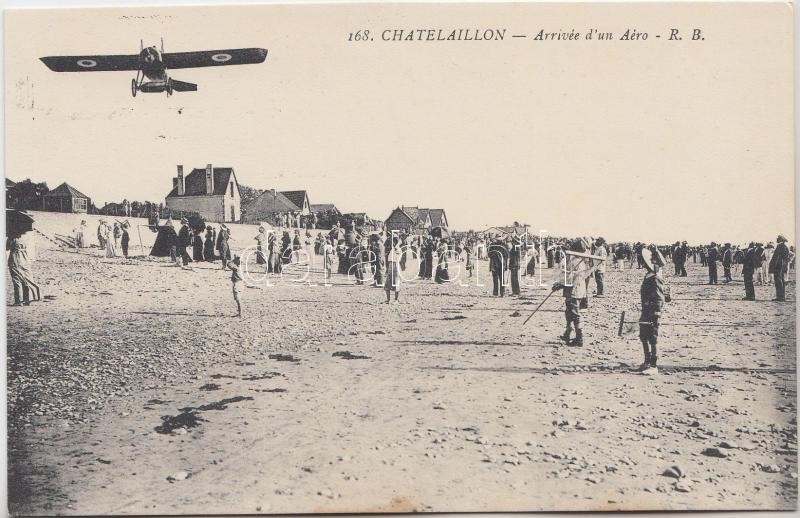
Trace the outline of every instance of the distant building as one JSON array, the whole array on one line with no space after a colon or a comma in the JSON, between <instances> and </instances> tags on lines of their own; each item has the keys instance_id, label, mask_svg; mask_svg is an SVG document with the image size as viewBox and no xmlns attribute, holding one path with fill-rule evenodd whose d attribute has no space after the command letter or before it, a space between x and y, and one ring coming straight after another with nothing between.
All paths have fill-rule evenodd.
<instances>
[{"instance_id":1,"label":"distant building","mask_svg":"<svg viewBox=\"0 0 800 518\"><path fill-rule=\"evenodd\" d=\"M90 204L90 198L65 182L43 195L43 209L47 211L59 212L82 213L86 213Z\"/></svg>"},{"instance_id":2,"label":"distant building","mask_svg":"<svg viewBox=\"0 0 800 518\"><path fill-rule=\"evenodd\" d=\"M310 204L310 212L316 214L325 213L327 212L333 215L337 215L338 216L342 214L337 207L333 204Z\"/></svg>"},{"instance_id":3,"label":"distant building","mask_svg":"<svg viewBox=\"0 0 800 518\"><path fill-rule=\"evenodd\" d=\"M281 194L291 201L299 210L301 215L309 215L311 212L310 207L310 203L307 191L303 190L299 190L295 191L281 191Z\"/></svg>"},{"instance_id":4,"label":"distant building","mask_svg":"<svg viewBox=\"0 0 800 518\"><path fill-rule=\"evenodd\" d=\"M209 222L235 222L241 220L241 199L238 182L233 168L227 167L213 167L209 163L205 169L193 169L191 173L184 177L182 164L177 166L177 176L173 178L173 188L166 197L166 207L171 210L196 213Z\"/></svg>"},{"instance_id":5,"label":"distant building","mask_svg":"<svg viewBox=\"0 0 800 518\"><path fill-rule=\"evenodd\" d=\"M408 231L409 229L415 232L424 233L433 227L440 226L448 229L448 222L444 209L432 209L407 206L400 206L393 210L385 222L385 226L388 231L397 230Z\"/></svg>"},{"instance_id":6,"label":"distant building","mask_svg":"<svg viewBox=\"0 0 800 518\"><path fill-rule=\"evenodd\" d=\"M274 216L281 216L284 214L291 213L298 214L302 210L296 205L284 194L273 189L270 189L265 191L255 199L247 203L243 208L245 223L254 223L266 221L270 222L274 224L279 224Z\"/></svg>"},{"instance_id":7,"label":"distant building","mask_svg":"<svg viewBox=\"0 0 800 518\"><path fill-rule=\"evenodd\" d=\"M529 232L528 226L497 226L493 227L490 227L482 232L482 233L497 236L504 237L508 235L522 235Z\"/></svg>"}]
</instances>

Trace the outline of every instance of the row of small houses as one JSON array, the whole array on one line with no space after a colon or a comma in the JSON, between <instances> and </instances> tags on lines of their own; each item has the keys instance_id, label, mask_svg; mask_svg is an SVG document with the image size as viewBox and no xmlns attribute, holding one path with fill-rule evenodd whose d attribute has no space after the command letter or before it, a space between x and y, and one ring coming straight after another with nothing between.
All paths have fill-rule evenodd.
<instances>
[{"instance_id":1,"label":"row of small houses","mask_svg":"<svg viewBox=\"0 0 800 518\"><path fill-rule=\"evenodd\" d=\"M342 214L333 203L312 204L306 190L283 191L268 188L254 198L243 203L239 185L234 169L228 167L220 168L209 164L203 169L194 169L184 177L183 165L177 165L177 176L173 178L173 189L166 195L166 205L169 209L197 213L209 221L256 223L266 221L275 223L275 217L287 214L304 218L319 217L324 227L339 221L339 217L344 216L364 222L370 219L365 213L354 213ZM447 217L444 210L402 206L395 208L386 220L384 225L387 230L423 230L438 226L448 227Z\"/></svg>"},{"instance_id":2,"label":"row of small houses","mask_svg":"<svg viewBox=\"0 0 800 518\"><path fill-rule=\"evenodd\" d=\"M344 220L355 220L361 223L371 221L366 213L348 213L343 215L333 203L311 204L307 190L279 191L271 189L260 192L257 196L243 201L240 186L233 167L216 167L209 164L204 168L195 168L185 176L183 165L177 165L177 174L173 179L172 188L165 196L165 208L172 213L196 213L209 222L235 222L252 223L265 222L280 223L283 215L290 215L297 221L301 218L305 221L313 220L323 227ZM397 206L383 224L387 230L420 231L438 226L449 228L445 210L403 206ZM65 182L42 196L42 206L35 209L62 212L86 213L92 205L90 198L74 187ZM14 182L6 178L6 201L8 207L14 207ZM101 214L124 210L121 204L111 203L100 209Z\"/></svg>"}]
</instances>

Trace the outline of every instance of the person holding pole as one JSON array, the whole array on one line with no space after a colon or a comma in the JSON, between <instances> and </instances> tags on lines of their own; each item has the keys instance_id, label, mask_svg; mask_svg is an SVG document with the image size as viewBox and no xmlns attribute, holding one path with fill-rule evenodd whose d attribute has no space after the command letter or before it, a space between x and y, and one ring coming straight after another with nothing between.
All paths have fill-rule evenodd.
<instances>
[{"instance_id":1,"label":"person holding pole","mask_svg":"<svg viewBox=\"0 0 800 518\"><path fill-rule=\"evenodd\" d=\"M644 266L647 271L641 285L640 291L642 311L639 321L639 336L643 347L644 361L637 370L644 375L658 375L657 360L657 346L660 316L665 302L670 302L669 291L664 282L661 269L666 264L663 256L656 246L652 244L642 250L642 257Z\"/></svg>"},{"instance_id":2,"label":"person holding pole","mask_svg":"<svg viewBox=\"0 0 800 518\"><path fill-rule=\"evenodd\" d=\"M586 297L587 289L587 281L604 261L599 261L597 265L587 268L587 261L593 261L586 253L590 246L589 241L585 238L577 238L571 244L570 251L566 253L565 263L565 283L556 282L551 289L555 291L562 289L565 300L565 310L566 328L560 338L570 346L583 347L583 332L580 308L581 300ZM573 325L575 330L575 339L570 339ZM577 252L576 255L569 252Z\"/></svg>"}]
</instances>

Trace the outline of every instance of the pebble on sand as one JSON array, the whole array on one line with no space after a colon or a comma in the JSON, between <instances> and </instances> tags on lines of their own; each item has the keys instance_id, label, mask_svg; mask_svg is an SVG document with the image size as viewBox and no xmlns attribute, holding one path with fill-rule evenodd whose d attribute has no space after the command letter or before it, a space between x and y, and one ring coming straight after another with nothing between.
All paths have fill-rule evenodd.
<instances>
[{"instance_id":1,"label":"pebble on sand","mask_svg":"<svg viewBox=\"0 0 800 518\"><path fill-rule=\"evenodd\" d=\"M701 453L706 456L720 458L724 458L728 457L728 454L722 451L718 448L705 448Z\"/></svg>"},{"instance_id":2,"label":"pebble on sand","mask_svg":"<svg viewBox=\"0 0 800 518\"><path fill-rule=\"evenodd\" d=\"M683 477L683 473L681 469L676 464L671 467L666 469L662 474L663 476L672 477L670 478L680 479Z\"/></svg>"},{"instance_id":3,"label":"pebble on sand","mask_svg":"<svg viewBox=\"0 0 800 518\"><path fill-rule=\"evenodd\" d=\"M167 477L167 481L171 482L175 482L184 480L190 477L189 473L185 471L179 471L172 474Z\"/></svg>"}]
</instances>

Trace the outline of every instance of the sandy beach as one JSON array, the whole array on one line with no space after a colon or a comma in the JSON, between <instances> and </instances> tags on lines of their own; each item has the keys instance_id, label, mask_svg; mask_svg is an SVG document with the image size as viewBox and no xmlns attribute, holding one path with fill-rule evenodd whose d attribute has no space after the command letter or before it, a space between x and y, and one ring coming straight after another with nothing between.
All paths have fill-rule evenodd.
<instances>
[{"instance_id":1,"label":"sandy beach","mask_svg":"<svg viewBox=\"0 0 800 518\"><path fill-rule=\"evenodd\" d=\"M642 359L636 332L617 337L620 311L637 318L642 269L608 270L605 298L593 298L585 319L585 347L567 347L557 338L563 327L563 297L553 295L526 326L521 323L549 292L548 287L524 287L521 297L492 298L487 261L478 261L478 279L465 279L467 286L418 282L402 286L401 304L384 305L384 292L334 275L330 288L273 280L275 286L243 290L245 318L236 319L229 278L216 261L184 271L159 258L106 259L97 247L72 254L38 238L34 272L47 301L8 309L9 510L16 514L115 514L454 511L709 509L788 509L796 507L797 481L796 365L793 282L789 303L771 302L772 287L757 286L758 303L742 301L741 275L730 284L707 286L705 269L690 261L688 278L667 277L674 300L666 306L661 333L659 376L648 377L630 372ZM80 216L36 214L45 234L65 233L80 221ZM256 227L232 225L235 250L251 244ZM309 272L311 282L322 282L318 265ZM682 322L705 322L709 326L670 326Z\"/></svg>"}]
</instances>

